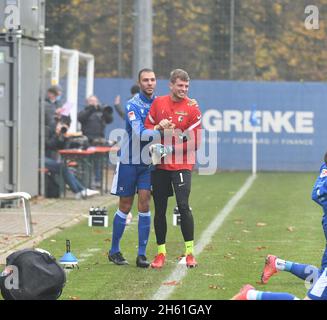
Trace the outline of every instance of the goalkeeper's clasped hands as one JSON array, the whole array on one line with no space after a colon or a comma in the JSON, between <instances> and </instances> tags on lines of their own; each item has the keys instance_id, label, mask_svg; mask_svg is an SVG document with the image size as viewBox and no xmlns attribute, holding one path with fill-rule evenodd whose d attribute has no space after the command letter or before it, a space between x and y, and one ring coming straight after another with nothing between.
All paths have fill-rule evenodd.
<instances>
[{"instance_id":1,"label":"goalkeeper's clasped hands","mask_svg":"<svg viewBox=\"0 0 327 320\"><path fill-rule=\"evenodd\" d=\"M151 155L152 165L156 165L160 163L162 158L173 152L174 148L172 145L166 146L162 145L164 144L154 144L150 146L149 150ZM160 130L162 137L164 133L167 134L172 135L174 132L175 127L176 127L174 123L172 123L172 120L165 119L161 120L159 124L154 126L154 130Z\"/></svg>"}]
</instances>

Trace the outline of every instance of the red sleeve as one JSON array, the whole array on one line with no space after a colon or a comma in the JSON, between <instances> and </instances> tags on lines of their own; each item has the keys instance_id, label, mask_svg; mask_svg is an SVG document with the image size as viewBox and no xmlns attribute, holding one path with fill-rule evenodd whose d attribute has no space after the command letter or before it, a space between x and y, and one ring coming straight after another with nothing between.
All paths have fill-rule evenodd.
<instances>
[{"instance_id":1,"label":"red sleeve","mask_svg":"<svg viewBox=\"0 0 327 320\"><path fill-rule=\"evenodd\" d=\"M157 99L155 99L152 104L150 108L149 112L146 118L144 125L146 129L150 129L153 130L155 125L157 124L156 121L156 115L155 117L156 111L155 113L157 102L156 104Z\"/></svg>"},{"instance_id":2,"label":"red sleeve","mask_svg":"<svg viewBox=\"0 0 327 320\"><path fill-rule=\"evenodd\" d=\"M175 144L175 152L181 152L181 149L184 154L186 153L188 149L187 145L189 144L187 143L194 143L194 151L198 150L200 146L201 142L202 116L201 112L198 106L196 105L192 107L192 114L189 123L189 127L184 131L184 135L188 136L188 141L182 142L184 143L179 143Z\"/></svg>"}]
</instances>

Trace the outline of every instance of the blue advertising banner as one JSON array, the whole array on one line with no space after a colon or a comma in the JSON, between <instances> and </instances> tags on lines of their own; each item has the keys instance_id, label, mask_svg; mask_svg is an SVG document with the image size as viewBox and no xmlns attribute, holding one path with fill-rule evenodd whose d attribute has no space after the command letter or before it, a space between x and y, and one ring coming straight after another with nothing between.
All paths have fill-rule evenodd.
<instances>
[{"instance_id":1,"label":"blue advertising banner","mask_svg":"<svg viewBox=\"0 0 327 320\"><path fill-rule=\"evenodd\" d=\"M200 106L203 116L203 142L198 158L198 167L213 170L252 170L252 131L254 127L257 132L257 171L317 171L327 150L327 143L324 139L327 135L327 128L324 115L324 109L327 104L327 85L323 83L258 82L218 81L191 80L189 96L196 99ZM116 95L120 95L123 106L130 97L130 88L133 84L133 80L121 79L95 79L95 94L105 103L112 105ZM116 128L124 128L124 120L115 112L115 121L107 127L107 138L111 131ZM164 95L169 92L167 80L158 80L157 95ZM254 114L258 125L253 127L250 120Z\"/></svg>"}]
</instances>

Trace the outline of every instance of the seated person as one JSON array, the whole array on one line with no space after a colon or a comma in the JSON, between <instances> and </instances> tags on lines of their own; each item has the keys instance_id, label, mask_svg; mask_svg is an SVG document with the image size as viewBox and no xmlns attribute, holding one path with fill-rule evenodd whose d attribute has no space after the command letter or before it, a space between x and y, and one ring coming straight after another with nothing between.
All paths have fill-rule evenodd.
<instances>
[{"instance_id":1,"label":"seated person","mask_svg":"<svg viewBox=\"0 0 327 320\"><path fill-rule=\"evenodd\" d=\"M84 109L78 113L78 121L81 123L83 135L87 137L91 146L98 146L109 145L105 138L105 127L113 121L113 109L109 106L105 106L101 105L100 101L96 96L92 95L86 99L86 105ZM99 161L95 161L95 178L92 184L95 187L101 187L101 169Z\"/></svg>"},{"instance_id":2,"label":"seated person","mask_svg":"<svg viewBox=\"0 0 327 320\"><path fill-rule=\"evenodd\" d=\"M64 149L67 139L67 133L69 126L67 122L63 121L62 122L58 122L54 131L50 129L52 128L46 127L45 166L52 174L59 175L62 169L63 177L65 182L70 188L73 193L75 193L75 199L85 198L99 194L99 192L94 190L88 189L84 186L82 184L72 172L69 168L68 168L61 162L57 162L57 150Z\"/></svg>"}]
</instances>

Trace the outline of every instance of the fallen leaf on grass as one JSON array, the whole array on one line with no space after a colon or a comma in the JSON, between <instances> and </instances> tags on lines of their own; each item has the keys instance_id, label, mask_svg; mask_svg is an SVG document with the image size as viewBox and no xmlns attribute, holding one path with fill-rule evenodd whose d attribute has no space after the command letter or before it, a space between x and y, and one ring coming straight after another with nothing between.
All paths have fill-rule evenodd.
<instances>
[{"instance_id":1,"label":"fallen leaf on grass","mask_svg":"<svg viewBox=\"0 0 327 320\"><path fill-rule=\"evenodd\" d=\"M255 225L258 227L262 227L267 226L267 223L261 222L259 222Z\"/></svg>"},{"instance_id":2,"label":"fallen leaf on grass","mask_svg":"<svg viewBox=\"0 0 327 320\"><path fill-rule=\"evenodd\" d=\"M69 299L72 300L80 300L80 298L75 296L69 296Z\"/></svg>"},{"instance_id":3,"label":"fallen leaf on grass","mask_svg":"<svg viewBox=\"0 0 327 320\"><path fill-rule=\"evenodd\" d=\"M100 234L104 234L105 232L106 231L98 230L94 230L93 233Z\"/></svg>"},{"instance_id":4,"label":"fallen leaf on grass","mask_svg":"<svg viewBox=\"0 0 327 320\"><path fill-rule=\"evenodd\" d=\"M233 223L238 224L242 224L245 222L243 220L239 219L233 221L235 222Z\"/></svg>"},{"instance_id":5,"label":"fallen leaf on grass","mask_svg":"<svg viewBox=\"0 0 327 320\"><path fill-rule=\"evenodd\" d=\"M263 250L268 248L265 246L260 246L255 249L258 251Z\"/></svg>"},{"instance_id":6,"label":"fallen leaf on grass","mask_svg":"<svg viewBox=\"0 0 327 320\"><path fill-rule=\"evenodd\" d=\"M294 232L295 228L294 226L289 226L287 229L287 231L292 232Z\"/></svg>"},{"instance_id":7,"label":"fallen leaf on grass","mask_svg":"<svg viewBox=\"0 0 327 320\"><path fill-rule=\"evenodd\" d=\"M225 255L224 256L225 259L230 259L234 260L236 258L231 254L233 253L228 253Z\"/></svg>"},{"instance_id":8,"label":"fallen leaf on grass","mask_svg":"<svg viewBox=\"0 0 327 320\"><path fill-rule=\"evenodd\" d=\"M178 281L170 281L162 283L163 285L170 286L176 286L180 284L180 282Z\"/></svg>"},{"instance_id":9,"label":"fallen leaf on grass","mask_svg":"<svg viewBox=\"0 0 327 320\"><path fill-rule=\"evenodd\" d=\"M105 239L104 238L104 242L111 242L111 239L109 238Z\"/></svg>"},{"instance_id":10,"label":"fallen leaf on grass","mask_svg":"<svg viewBox=\"0 0 327 320\"><path fill-rule=\"evenodd\" d=\"M227 288L223 287L222 287L218 285L209 285L209 289L220 290L224 290Z\"/></svg>"},{"instance_id":11,"label":"fallen leaf on grass","mask_svg":"<svg viewBox=\"0 0 327 320\"><path fill-rule=\"evenodd\" d=\"M55 239L51 239L50 242L56 242L56 240Z\"/></svg>"},{"instance_id":12,"label":"fallen leaf on grass","mask_svg":"<svg viewBox=\"0 0 327 320\"><path fill-rule=\"evenodd\" d=\"M250 233L251 231L245 229L243 230L241 231L245 233Z\"/></svg>"}]
</instances>

